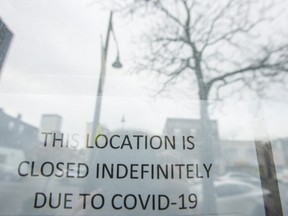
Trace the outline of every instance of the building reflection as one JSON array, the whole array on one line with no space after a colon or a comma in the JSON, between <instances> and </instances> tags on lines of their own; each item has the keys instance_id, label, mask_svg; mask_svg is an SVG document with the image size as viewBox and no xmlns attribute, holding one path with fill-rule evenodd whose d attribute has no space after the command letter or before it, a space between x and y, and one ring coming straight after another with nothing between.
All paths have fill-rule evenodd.
<instances>
[{"instance_id":1,"label":"building reflection","mask_svg":"<svg viewBox=\"0 0 288 216\"><path fill-rule=\"evenodd\" d=\"M138 149L132 149L126 140L123 148L107 149L85 149L85 136L92 132L89 126L83 128L83 134L76 135L63 133L61 126L63 122L61 116L54 114L43 114L39 128L24 122L19 114L16 118L7 114L1 108L0 113L1 180L2 184L9 182L18 185L25 185L28 189L34 187L43 193L65 191L70 191L90 193L99 192L112 196L116 192L120 194L129 194L142 193L148 196L151 191L155 194L167 194L172 197L177 194L179 199L179 192L187 194L197 194L197 209L192 211L197 213L203 204L203 190L204 182L211 181L214 185L214 195L218 213L232 212L237 213L244 211L248 215L265 215L275 215L279 214L280 203L288 190L279 191L278 184L283 188L288 188L286 171L279 172L286 166L285 138L269 142L257 142L255 147L255 140L224 140L220 138L216 119L212 121L213 137L216 146L205 151L211 151L216 159L205 179L205 169L198 168L205 163L199 155L198 141L202 137L198 137L200 133L199 120L195 119L178 119L168 118L164 127L163 134L152 134L145 131L124 128L112 131L104 126L97 129L99 134L104 134L108 137L113 136L135 138L135 134L140 137L156 137L158 142L161 137L163 141L166 136L175 136L175 144L183 144L180 138L188 135L195 137L192 141L196 144L191 151L179 148L169 144L167 149L163 148L150 148L146 149L142 146ZM21 160L33 161L40 164L48 161L57 162L83 163L87 164L91 162L87 159L92 151L94 158L91 165L101 164L105 164L105 179L99 174L95 181L95 175L88 176L84 179L78 178L20 178L15 171ZM135 171L142 164L146 164L145 170L152 166L160 166L161 174L159 179L153 173L153 179L144 179L152 174L142 173L145 178L141 180L141 175ZM33 204L34 197L19 196L19 202L23 212L28 214L34 211L26 206ZM134 170L128 175L120 179L115 179L111 173L115 171L117 164L121 164L122 168ZM55 148L43 148L45 137L40 134L44 131L52 134L46 144L51 147L55 144ZM183 164L193 164L193 170L189 170L191 178L183 177L187 169ZM166 175L170 169L175 164L179 165L179 169L173 172L173 180L171 173ZM123 145L123 140L115 138L114 147ZM77 215L92 213L88 210L83 212L73 208ZM73 168L73 172L69 171L72 176L83 175ZM157 215L157 211L152 211L148 213ZM136 145L133 140L130 145ZM94 168L91 172L98 172ZM171 210L171 214L178 213ZM179 172L183 173L180 179ZM137 181L133 178L138 175ZM80 146L74 146L76 142ZM37 165L34 169L40 169ZM148 214L145 210L143 215ZM97 180L97 184L92 183ZM139 186L139 177L141 182ZM241 209L243 204L245 208ZM135 165L131 168L131 164Z\"/></svg>"},{"instance_id":2,"label":"building reflection","mask_svg":"<svg viewBox=\"0 0 288 216\"><path fill-rule=\"evenodd\" d=\"M7 26L0 17L0 76L1 74L1 70L4 64L4 61L5 59L10 46L12 38L13 38L13 34L9 29Z\"/></svg>"},{"instance_id":3,"label":"building reflection","mask_svg":"<svg viewBox=\"0 0 288 216\"><path fill-rule=\"evenodd\" d=\"M38 128L34 126L23 121L22 118L21 114L18 114L17 117L14 117L6 113L5 113L3 109L0 109L0 123L1 143L0 141L1 147L3 147L12 148L22 150L27 154L30 149L33 148L38 141Z\"/></svg>"}]
</instances>

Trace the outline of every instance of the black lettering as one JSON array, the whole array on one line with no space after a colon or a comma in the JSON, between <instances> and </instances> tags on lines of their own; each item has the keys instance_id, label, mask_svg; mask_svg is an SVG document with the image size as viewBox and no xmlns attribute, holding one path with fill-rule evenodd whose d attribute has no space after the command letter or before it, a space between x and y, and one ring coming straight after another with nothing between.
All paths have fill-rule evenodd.
<instances>
[{"instance_id":1,"label":"black lettering","mask_svg":"<svg viewBox=\"0 0 288 216\"><path fill-rule=\"evenodd\" d=\"M121 149L123 149L123 146L127 145L131 148L129 149L132 149L132 146L128 135L125 135L125 136L122 143Z\"/></svg>"},{"instance_id":2,"label":"black lettering","mask_svg":"<svg viewBox=\"0 0 288 216\"><path fill-rule=\"evenodd\" d=\"M125 178L127 176L128 172L128 168L123 164L117 164L117 178L120 179ZM122 173L122 176L120 170L121 166L123 169L121 169L125 172Z\"/></svg>"},{"instance_id":3,"label":"black lettering","mask_svg":"<svg viewBox=\"0 0 288 216\"><path fill-rule=\"evenodd\" d=\"M98 134L100 135L97 135L95 139L95 143L96 147L102 149L106 147L108 143L108 139L106 135L102 134ZM104 145L102 146L99 145L99 140L102 136L104 139Z\"/></svg>"},{"instance_id":4,"label":"black lettering","mask_svg":"<svg viewBox=\"0 0 288 216\"><path fill-rule=\"evenodd\" d=\"M88 133L87 132L86 139L86 148L93 148L93 146L89 145L90 141L89 143L90 139L90 137ZM96 141L96 140L95 139L95 141Z\"/></svg>"},{"instance_id":5,"label":"black lettering","mask_svg":"<svg viewBox=\"0 0 288 216\"><path fill-rule=\"evenodd\" d=\"M88 175L89 171L89 167L85 164L83 163L79 163L78 166L77 177L80 178L84 178ZM81 176L81 171L83 171L82 174ZM85 169L85 173L84 171Z\"/></svg>"},{"instance_id":6,"label":"black lettering","mask_svg":"<svg viewBox=\"0 0 288 216\"><path fill-rule=\"evenodd\" d=\"M54 170L54 165L50 162L44 162L41 167L41 175L43 175L45 177L49 177L53 174ZM45 166L48 167L45 165L50 165L50 172L46 173L44 171Z\"/></svg>"},{"instance_id":7,"label":"black lettering","mask_svg":"<svg viewBox=\"0 0 288 216\"><path fill-rule=\"evenodd\" d=\"M31 166L31 176L35 177L38 176L39 176L39 174L35 174L34 172L35 170L35 166L34 168L35 163L36 162L32 161Z\"/></svg>"},{"instance_id":8,"label":"black lettering","mask_svg":"<svg viewBox=\"0 0 288 216\"><path fill-rule=\"evenodd\" d=\"M150 147L153 149L160 149L162 145L162 140L160 136L155 136L157 135L153 136L150 138ZM153 144L153 140L156 140L153 138L157 138L159 141L159 146L157 147L158 146L153 146L154 143L155 145L155 141Z\"/></svg>"},{"instance_id":9,"label":"black lettering","mask_svg":"<svg viewBox=\"0 0 288 216\"><path fill-rule=\"evenodd\" d=\"M135 173L137 173L137 169L134 169L134 167L138 167L138 164L131 164L130 169L131 169L130 172L130 178L133 179L138 179L138 177L133 175Z\"/></svg>"},{"instance_id":10,"label":"black lettering","mask_svg":"<svg viewBox=\"0 0 288 216\"><path fill-rule=\"evenodd\" d=\"M34 203L34 208L41 208L45 206L46 202L47 199L45 194L40 192L36 192L35 194ZM42 197L42 200L40 200L40 197Z\"/></svg>"},{"instance_id":11,"label":"black lettering","mask_svg":"<svg viewBox=\"0 0 288 216\"><path fill-rule=\"evenodd\" d=\"M203 165L205 169L207 174L207 178L211 177L210 176L210 170L212 166L212 164L209 165L209 167L205 167L207 166L204 164Z\"/></svg>"},{"instance_id":12,"label":"black lettering","mask_svg":"<svg viewBox=\"0 0 288 216\"><path fill-rule=\"evenodd\" d=\"M73 196L73 194L71 193L66 193L64 196L64 209L72 209L72 206L71 206L66 205L72 201L73 200L69 199L68 200L68 196Z\"/></svg>"},{"instance_id":13,"label":"black lettering","mask_svg":"<svg viewBox=\"0 0 288 216\"><path fill-rule=\"evenodd\" d=\"M124 201L124 207L129 210L130 210L134 209L137 205L137 200L136 196L132 194L129 194L125 196ZM131 206L128 206L128 202L129 203L127 200L131 197Z\"/></svg>"},{"instance_id":14,"label":"black lettering","mask_svg":"<svg viewBox=\"0 0 288 216\"><path fill-rule=\"evenodd\" d=\"M143 138L145 136L141 135L133 135L133 137L136 137L137 142L136 140L137 148L138 150L140 147L140 138Z\"/></svg>"},{"instance_id":15,"label":"black lettering","mask_svg":"<svg viewBox=\"0 0 288 216\"><path fill-rule=\"evenodd\" d=\"M113 141L114 137L116 137L120 138L120 135L113 135L110 139L110 146L114 149L118 149L121 147L119 146L115 146L113 145Z\"/></svg>"},{"instance_id":16,"label":"black lettering","mask_svg":"<svg viewBox=\"0 0 288 216\"><path fill-rule=\"evenodd\" d=\"M106 173L108 174L110 178L113 178L113 174L114 164L111 164L110 167L111 167L110 172L108 166L109 165L103 164L102 171L102 178L105 178L105 173ZM106 170L106 172L104 171Z\"/></svg>"},{"instance_id":17,"label":"black lettering","mask_svg":"<svg viewBox=\"0 0 288 216\"><path fill-rule=\"evenodd\" d=\"M18 169L18 175L23 177L28 175L28 173L24 172L26 173L22 173L21 171L21 168L23 164L28 164L29 166L29 162L27 161L23 161L19 164Z\"/></svg>"},{"instance_id":18,"label":"black lettering","mask_svg":"<svg viewBox=\"0 0 288 216\"><path fill-rule=\"evenodd\" d=\"M188 136L187 138L187 142L191 145L186 147L188 148L187 149L191 150L194 149L195 145L192 140L193 139L195 138L192 136Z\"/></svg>"},{"instance_id":19,"label":"black lettering","mask_svg":"<svg viewBox=\"0 0 288 216\"><path fill-rule=\"evenodd\" d=\"M83 197L83 203L82 208L85 209L86 209L86 197L91 195L89 194L79 194L80 197Z\"/></svg>"},{"instance_id":20,"label":"black lettering","mask_svg":"<svg viewBox=\"0 0 288 216\"><path fill-rule=\"evenodd\" d=\"M64 174L63 168L60 166L64 166L64 163L62 162L60 162L56 164L56 168L59 172L60 170L60 173L58 175L56 171L55 175L57 177L62 177Z\"/></svg>"},{"instance_id":21,"label":"black lettering","mask_svg":"<svg viewBox=\"0 0 288 216\"><path fill-rule=\"evenodd\" d=\"M144 200L143 200L141 195L139 193L138 195L142 209L146 210L145 209L147 208L149 200L150 200L150 196L152 195L149 194L146 199L146 201L144 204Z\"/></svg>"},{"instance_id":22,"label":"black lettering","mask_svg":"<svg viewBox=\"0 0 288 216\"><path fill-rule=\"evenodd\" d=\"M122 209L122 206L117 207L115 204L115 198L118 197L122 197L122 195L121 194L117 194L113 196L112 199L112 207L117 210Z\"/></svg>"},{"instance_id":23,"label":"black lettering","mask_svg":"<svg viewBox=\"0 0 288 216\"><path fill-rule=\"evenodd\" d=\"M54 201L54 203L52 200L52 193L50 193L49 202L49 206L53 209L55 209L59 207L61 203L61 193L59 193L58 198L58 203ZM57 204L53 206L53 202L54 204L55 203Z\"/></svg>"},{"instance_id":24,"label":"black lettering","mask_svg":"<svg viewBox=\"0 0 288 216\"><path fill-rule=\"evenodd\" d=\"M101 194L96 194L92 196L91 202L91 206L95 209L100 209L104 206L105 202L104 196ZM99 197L101 199L99 201L100 205L98 206L96 206L97 201L96 203L95 199Z\"/></svg>"},{"instance_id":25,"label":"black lettering","mask_svg":"<svg viewBox=\"0 0 288 216\"><path fill-rule=\"evenodd\" d=\"M158 209L160 210L164 210L168 208L170 203L168 196L161 194L159 195L158 196ZM165 203L163 205L163 201L164 203L166 199L166 206Z\"/></svg>"},{"instance_id":26,"label":"black lettering","mask_svg":"<svg viewBox=\"0 0 288 216\"><path fill-rule=\"evenodd\" d=\"M47 146L48 136L48 135L52 135L52 133L44 132L42 132L40 133L45 135L44 146L45 148Z\"/></svg>"},{"instance_id":27,"label":"black lettering","mask_svg":"<svg viewBox=\"0 0 288 216\"><path fill-rule=\"evenodd\" d=\"M76 164L74 163L67 163L67 178L74 178L75 176L74 175L70 175L71 171L73 174L74 172L73 173L74 169L70 167L72 166L72 167Z\"/></svg>"},{"instance_id":28,"label":"black lettering","mask_svg":"<svg viewBox=\"0 0 288 216\"><path fill-rule=\"evenodd\" d=\"M56 133L53 133L53 147L55 147L56 141L60 142L60 147L63 147L64 135L65 134L61 133L61 138L56 138Z\"/></svg>"},{"instance_id":29,"label":"black lettering","mask_svg":"<svg viewBox=\"0 0 288 216\"><path fill-rule=\"evenodd\" d=\"M77 138L76 139L76 135L77 137L80 135L76 134L73 134L72 137L73 142L74 140L74 144L70 145L72 148L76 148L79 144L79 142Z\"/></svg>"},{"instance_id":30,"label":"black lettering","mask_svg":"<svg viewBox=\"0 0 288 216\"><path fill-rule=\"evenodd\" d=\"M164 137L165 141L165 149L168 149L168 143L172 148L173 149L177 148L176 147L176 145L175 136L172 137L172 141L170 140L168 136L166 136Z\"/></svg>"}]
</instances>

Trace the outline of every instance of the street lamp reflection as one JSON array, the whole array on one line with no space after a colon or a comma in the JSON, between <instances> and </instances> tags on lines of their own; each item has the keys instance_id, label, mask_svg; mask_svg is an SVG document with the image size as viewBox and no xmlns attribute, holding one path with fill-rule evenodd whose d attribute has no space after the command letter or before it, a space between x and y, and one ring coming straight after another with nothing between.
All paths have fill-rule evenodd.
<instances>
[{"instance_id":1,"label":"street lamp reflection","mask_svg":"<svg viewBox=\"0 0 288 216\"><path fill-rule=\"evenodd\" d=\"M115 61L112 65L113 67L119 69L123 67L122 62L121 64L120 60L118 53Z\"/></svg>"}]
</instances>

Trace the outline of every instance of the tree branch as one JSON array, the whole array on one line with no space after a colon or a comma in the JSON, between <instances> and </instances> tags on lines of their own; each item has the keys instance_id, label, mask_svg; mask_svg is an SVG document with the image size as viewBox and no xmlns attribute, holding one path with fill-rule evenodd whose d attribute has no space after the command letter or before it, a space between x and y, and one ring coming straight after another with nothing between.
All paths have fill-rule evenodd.
<instances>
[{"instance_id":1,"label":"tree branch","mask_svg":"<svg viewBox=\"0 0 288 216\"><path fill-rule=\"evenodd\" d=\"M282 72L287 73L288 73L288 54L286 57L284 53L284 55L282 60L278 59L277 60L273 60L274 55L281 56L282 52L286 53L288 49L288 45L273 50L269 50L266 48L262 48L266 51L266 55L260 59L252 61L253 62L249 65L245 67L229 72L223 74L214 78L207 82L207 86L210 90L213 85L217 82L219 81L226 82L227 79L241 74L243 75L250 72L258 71L264 77L272 77L276 76Z\"/></svg>"}]
</instances>

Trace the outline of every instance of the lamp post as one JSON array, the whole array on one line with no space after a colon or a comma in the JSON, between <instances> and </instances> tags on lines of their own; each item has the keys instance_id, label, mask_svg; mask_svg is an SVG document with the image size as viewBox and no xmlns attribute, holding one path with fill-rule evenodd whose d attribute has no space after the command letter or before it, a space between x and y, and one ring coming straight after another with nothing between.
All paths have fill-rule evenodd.
<instances>
[{"instance_id":1,"label":"lamp post","mask_svg":"<svg viewBox=\"0 0 288 216\"><path fill-rule=\"evenodd\" d=\"M104 47L102 41L101 44L101 68L98 86L97 95L94 113L94 116L92 124L92 134L90 134L90 143L93 143L96 134L96 130L99 125L100 119L101 108L103 92L104 82L105 82L106 68L107 59L110 36L111 32L112 33L115 41L117 52L116 61L111 65L115 68L122 68L122 65L120 61L119 54L118 42L117 42L113 28L113 24L112 22L113 16L113 12L110 12L110 16L108 26Z\"/></svg>"},{"instance_id":2,"label":"lamp post","mask_svg":"<svg viewBox=\"0 0 288 216\"><path fill-rule=\"evenodd\" d=\"M96 98L96 102L95 107L93 121L91 127L91 133L89 139L89 141L92 145L96 137L96 132L98 125L99 127L101 108L102 101L104 82L105 82L106 68L107 59L108 51L110 36L111 32L112 32L116 46L117 52L116 61L111 65L115 68L122 68L122 65L120 61L119 55L118 42L117 42L113 28L112 17L113 19L113 12L110 12L110 16L108 26L105 43L103 47L103 44L101 40L101 67L99 80ZM84 188L86 191L90 190L90 185L92 180L91 177L88 177L85 186L84 184ZM88 157L88 162L92 165L96 157L91 152Z\"/></svg>"}]
</instances>

